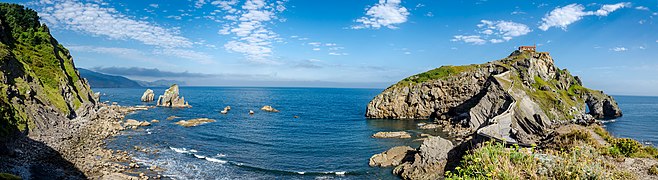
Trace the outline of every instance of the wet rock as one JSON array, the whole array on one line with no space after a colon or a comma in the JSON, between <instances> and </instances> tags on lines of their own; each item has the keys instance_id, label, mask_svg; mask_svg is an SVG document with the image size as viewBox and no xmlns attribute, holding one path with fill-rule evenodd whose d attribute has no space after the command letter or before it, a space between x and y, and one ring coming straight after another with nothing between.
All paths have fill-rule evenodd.
<instances>
[{"instance_id":1,"label":"wet rock","mask_svg":"<svg viewBox=\"0 0 658 180\"><path fill-rule=\"evenodd\" d=\"M421 126L420 125L419 129L427 130L428 129L436 129L441 127L441 125L437 124L426 124Z\"/></svg>"},{"instance_id":2,"label":"wet rock","mask_svg":"<svg viewBox=\"0 0 658 180\"><path fill-rule=\"evenodd\" d=\"M158 123L159 121L160 120L154 119L150 121L152 122L150 123Z\"/></svg>"},{"instance_id":3,"label":"wet rock","mask_svg":"<svg viewBox=\"0 0 658 180\"><path fill-rule=\"evenodd\" d=\"M379 132L375 133L372 137L377 138L411 138L411 136L408 132L402 131L398 131L396 132Z\"/></svg>"},{"instance_id":4,"label":"wet rock","mask_svg":"<svg viewBox=\"0 0 658 180\"><path fill-rule=\"evenodd\" d=\"M149 126L150 124L149 122L143 121L141 122L133 119L129 119L125 121L124 124L125 127L134 127L145 126Z\"/></svg>"},{"instance_id":5,"label":"wet rock","mask_svg":"<svg viewBox=\"0 0 658 180\"><path fill-rule=\"evenodd\" d=\"M176 119L181 117L175 116L170 116L165 119L167 120L171 120Z\"/></svg>"},{"instance_id":6,"label":"wet rock","mask_svg":"<svg viewBox=\"0 0 658 180\"><path fill-rule=\"evenodd\" d=\"M254 114L254 111L253 110L249 110L249 114L252 115Z\"/></svg>"},{"instance_id":7,"label":"wet rock","mask_svg":"<svg viewBox=\"0 0 658 180\"><path fill-rule=\"evenodd\" d=\"M414 157L412 156L407 157L408 152L416 150L408 146L396 146L386 151L372 156L369 161L369 166L374 167L378 166L383 167L396 166L402 163L405 158L407 156L406 160L409 160L409 157Z\"/></svg>"},{"instance_id":8,"label":"wet rock","mask_svg":"<svg viewBox=\"0 0 658 180\"><path fill-rule=\"evenodd\" d=\"M280 111L276 109L271 106L267 105L265 107L264 105L261 109L261 110L269 112L278 112Z\"/></svg>"},{"instance_id":9,"label":"wet rock","mask_svg":"<svg viewBox=\"0 0 658 180\"><path fill-rule=\"evenodd\" d=\"M104 180L136 180L140 179L138 177L130 176L125 174L119 173L109 173L111 174L104 175L99 179Z\"/></svg>"},{"instance_id":10,"label":"wet rock","mask_svg":"<svg viewBox=\"0 0 658 180\"><path fill-rule=\"evenodd\" d=\"M184 127L191 127L196 126L207 123L214 122L215 122L215 120L206 118L199 118L195 119L187 120L182 120L175 123L176 124L180 125Z\"/></svg>"},{"instance_id":11,"label":"wet rock","mask_svg":"<svg viewBox=\"0 0 658 180\"><path fill-rule=\"evenodd\" d=\"M453 144L449 141L440 137L430 137L422 143L414 156L413 161L405 162L394 169L393 173L399 176L403 179L441 179L443 176L444 170L450 150L453 150Z\"/></svg>"},{"instance_id":12,"label":"wet rock","mask_svg":"<svg viewBox=\"0 0 658 180\"><path fill-rule=\"evenodd\" d=\"M219 112L222 114L227 114L228 112L229 110L230 112L231 108L230 106L226 106L222 111Z\"/></svg>"}]
</instances>

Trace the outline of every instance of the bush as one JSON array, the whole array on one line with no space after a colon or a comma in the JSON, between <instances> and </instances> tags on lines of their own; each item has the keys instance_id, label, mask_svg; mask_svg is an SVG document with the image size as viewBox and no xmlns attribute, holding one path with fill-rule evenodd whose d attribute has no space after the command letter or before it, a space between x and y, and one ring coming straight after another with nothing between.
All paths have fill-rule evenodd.
<instances>
[{"instance_id":1,"label":"bush","mask_svg":"<svg viewBox=\"0 0 658 180\"><path fill-rule=\"evenodd\" d=\"M632 139L626 138L617 138L619 139L614 139L611 143L612 148L617 149L621 155L623 155L626 157L630 157L631 155L636 153L640 151L643 147L643 145L636 141Z\"/></svg>"},{"instance_id":2,"label":"bush","mask_svg":"<svg viewBox=\"0 0 658 180\"><path fill-rule=\"evenodd\" d=\"M658 175L658 164L655 164L651 166L648 171L649 171L649 174L654 175Z\"/></svg>"}]
</instances>

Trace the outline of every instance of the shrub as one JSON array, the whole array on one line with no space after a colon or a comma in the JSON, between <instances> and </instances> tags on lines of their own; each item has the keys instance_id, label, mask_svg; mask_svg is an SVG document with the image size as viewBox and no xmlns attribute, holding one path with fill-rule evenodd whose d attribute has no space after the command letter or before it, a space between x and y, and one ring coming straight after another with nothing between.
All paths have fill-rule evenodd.
<instances>
[{"instance_id":1,"label":"shrub","mask_svg":"<svg viewBox=\"0 0 658 180\"><path fill-rule=\"evenodd\" d=\"M655 164L651 166L648 171L649 171L649 174L654 175L658 175L658 164Z\"/></svg>"},{"instance_id":2,"label":"shrub","mask_svg":"<svg viewBox=\"0 0 658 180\"><path fill-rule=\"evenodd\" d=\"M619 139L615 139L611 142L611 145L612 149L616 149L614 151L618 150L620 154L626 157L630 157L633 154L638 153L642 148L643 150L643 145L636 141L632 139L626 138L617 138Z\"/></svg>"}]
</instances>

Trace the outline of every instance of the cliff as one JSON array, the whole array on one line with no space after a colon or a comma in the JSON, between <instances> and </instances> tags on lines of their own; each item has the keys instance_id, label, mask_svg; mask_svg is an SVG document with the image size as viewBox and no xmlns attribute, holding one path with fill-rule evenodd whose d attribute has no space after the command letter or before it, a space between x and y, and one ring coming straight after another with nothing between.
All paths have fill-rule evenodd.
<instances>
[{"instance_id":1,"label":"cliff","mask_svg":"<svg viewBox=\"0 0 658 180\"><path fill-rule=\"evenodd\" d=\"M14 132L19 132L37 135L53 126L90 113L96 102L95 98L87 82L81 78L68 51L52 37L47 26L41 24L36 12L15 4L0 3L0 57L1 61L0 66L0 91L4 92L0 96L0 135L5 136Z\"/></svg>"},{"instance_id":2,"label":"cliff","mask_svg":"<svg viewBox=\"0 0 658 180\"><path fill-rule=\"evenodd\" d=\"M621 111L613 98L600 91L593 90L583 87L579 78L570 74L568 70L556 67L551 56L546 52L515 51L506 58L486 63L461 66L444 66L406 78L391 86L375 97L367 106L366 118L423 119L431 118L464 128L473 133L480 129L494 125L494 130L502 132L497 134L499 139L528 144L535 143L549 134L550 127L555 124L576 119L582 119L586 112L596 118L613 118L621 116Z\"/></svg>"}]
</instances>

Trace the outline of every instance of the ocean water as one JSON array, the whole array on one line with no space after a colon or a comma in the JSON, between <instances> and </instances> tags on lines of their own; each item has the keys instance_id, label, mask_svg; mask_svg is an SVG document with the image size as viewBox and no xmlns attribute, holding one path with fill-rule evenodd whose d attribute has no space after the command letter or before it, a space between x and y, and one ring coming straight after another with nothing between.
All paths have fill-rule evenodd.
<instances>
[{"instance_id":1,"label":"ocean water","mask_svg":"<svg viewBox=\"0 0 658 180\"><path fill-rule=\"evenodd\" d=\"M618 103L622 111L623 116L605 124L605 128L615 136L618 137L632 138L645 143L646 144L650 144L654 146L658 145L658 97L634 96L613 96Z\"/></svg>"},{"instance_id":2,"label":"ocean water","mask_svg":"<svg viewBox=\"0 0 658 180\"><path fill-rule=\"evenodd\" d=\"M368 160L374 154L382 152L394 146L407 145L418 147L420 143L414 140L422 133L444 136L440 131L423 131L417 129L417 124L428 121L372 119L364 118L366 103L383 90L379 89L288 88L193 87L181 87L181 94L194 107L187 109L156 108L131 114L125 118L147 121L157 118L160 122L134 130L126 130L119 136L108 140L108 147L115 149L127 150L132 153L141 166L155 165L166 170L161 173L173 179L397 179L391 172L393 168L373 168L368 166ZM658 131L654 130L658 121L658 97L614 96L622 109L624 116L605 124L606 128L616 136L633 138L645 142L658 144ZM103 101L117 102L122 105L154 105L154 103L143 103L139 101L144 89L109 89L95 88L94 92L101 92ZM403 130L413 133L413 139L376 139L369 136L380 131L398 131ZM210 118L218 121L187 128L173 124L177 121L195 118ZM258 110L265 105L270 105L282 112L271 113ZM159 151L156 153L146 153L136 150L135 146ZM231 106L232 110L226 115L218 113L226 106ZM165 88L155 88L156 97L164 92ZM182 117L174 120L165 120L170 116ZM249 110L255 111L255 115L248 115Z\"/></svg>"},{"instance_id":3,"label":"ocean water","mask_svg":"<svg viewBox=\"0 0 658 180\"><path fill-rule=\"evenodd\" d=\"M367 120L364 116L367 103L382 90L378 89L289 88L190 87L180 87L180 93L194 107L186 109L156 108L131 114L125 118L147 121L154 119L161 121L150 126L124 132L119 136L108 140L108 147L115 149L126 150L134 154L141 166L155 165L166 170L162 174L175 179L397 179L391 172L393 168L373 168L368 166L368 160L374 154L382 152L394 146L407 145L418 147L420 141L414 141L420 133L425 133L442 136L441 132L417 130L417 124L428 121L398 120ZM154 103L141 103L140 98L145 89L105 89L97 88L93 91L102 93L101 101L117 102L122 105L154 105ZM370 136L379 131L408 130L415 138L407 139L375 139ZM210 118L218 121L187 128L173 124L179 120L185 120L195 118ZM272 113L259 110L263 105L270 105L282 112ZM156 153L146 153L135 150L135 146L159 151ZM227 115L218 113L226 106L232 106ZM164 92L165 88L155 88L156 97ZM178 116L182 118L169 121L165 119L170 116ZM255 115L248 115L249 110L255 111Z\"/></svg>"}]
</instances>

